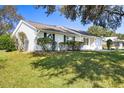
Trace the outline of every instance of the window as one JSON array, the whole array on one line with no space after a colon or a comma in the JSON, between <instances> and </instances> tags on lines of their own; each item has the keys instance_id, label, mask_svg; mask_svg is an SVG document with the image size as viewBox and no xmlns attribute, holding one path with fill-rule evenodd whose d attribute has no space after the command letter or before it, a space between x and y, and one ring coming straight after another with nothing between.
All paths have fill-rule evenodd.
<instances>
[{"instance_id":1,"label":"window","mask_svg":"<svg viewBox=\"0 0 124 93\"><path fill-rule=\"evenodd\" d=\"M53 39L53 34L47 34L47 37Z\"/></svg>"},{"instance_id":2,"label":"window","mask_svg":"<svg viewBox=\"0 0 124 93\"><path fill-rule=\"evenodd\" d=\"M83 40L85 45L88 45L88 38L84 38L84 40Z\"/></svg>"},{"instance_id":3,"label":"window","mask_svg":"<svg viewBox=\"0 0 124 93\"><path fill-rule=\"evenodd\" d=\"M44 37L47 37L53 39L55 42L55 34L52 34L44 33Z\"/></svg>"},{"instance_id":4,"label":"window","mask_svg":"<svg viewBox=\"0 0 124 93\"><path fill-rule=\"evenodd\" d=\"M124 47L124 43L122 43L123 45Z\"/></svg>"},{"instance_id":5,"label":"window","mask_svg":"<svg viewBox=\"0 0 124 93\"><path fill-rule=\"evenodd\" d=\"M75 41L75 37L71 37L64 35L64 42L71 41Z\"/></svg>"}]
</instances>

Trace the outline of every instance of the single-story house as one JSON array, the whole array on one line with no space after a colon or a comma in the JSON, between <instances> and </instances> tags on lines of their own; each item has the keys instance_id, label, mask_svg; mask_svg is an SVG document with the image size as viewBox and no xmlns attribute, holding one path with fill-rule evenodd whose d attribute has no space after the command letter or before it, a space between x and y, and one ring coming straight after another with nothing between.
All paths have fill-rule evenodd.
<instances>
[{"instance_id":1,"label":"single-story house","mask_svg":"<svg viewBox=\"0 0 124 93\"><path fill-rule=\"evenodd\" d=\"M74 38L75 41L80 41L85 43L80 47L80 50L102 50L102 39L101 37L97 37L90 34L84 31L77 30L62 26L48 25L36 22L28 21L21 20L13 32L12 35L13 38L16 39L17 46L19 46L23 45L24 47L23 51L30 52L38 51L42 51L41 45L40 47L37 43L37 39L40 38L42 38L47 36L47 37L51 38L57 42L57 45L56 50L59 51L60 51L59 43L62 42L64 42L68 40L72 40ZM23 34L23 41L22 43L22 38L21 34Z\"/></svg>"}]
</instances>

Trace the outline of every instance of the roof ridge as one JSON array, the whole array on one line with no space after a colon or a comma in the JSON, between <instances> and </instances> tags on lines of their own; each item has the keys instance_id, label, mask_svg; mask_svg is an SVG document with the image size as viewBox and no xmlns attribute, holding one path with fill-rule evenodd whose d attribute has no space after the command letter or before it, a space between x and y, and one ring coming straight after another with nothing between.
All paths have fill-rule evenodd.
<instances>
[{"instance_id":1,"label":"roof ridge","mask_svg":"<svg viewBox=\"0 0 124 93\"><path fill-rule=\"evenodd\" d=\"M57 26L55 25L47 24L39 22L34 21L36 22L30 20L25 22L29 22L38 24L50 26Z\"/></svg>"}]
</instances>

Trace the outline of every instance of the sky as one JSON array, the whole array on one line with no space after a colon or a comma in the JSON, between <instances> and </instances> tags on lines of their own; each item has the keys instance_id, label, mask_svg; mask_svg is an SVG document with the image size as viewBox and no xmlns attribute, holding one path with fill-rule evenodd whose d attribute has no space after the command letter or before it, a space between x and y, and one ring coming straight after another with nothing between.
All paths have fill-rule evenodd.
<instances>
[{"instance_id":1,"label":"sky","mask_svg":"<svg viewBox=\"0 0 124 93\"><path fill-rule=\"evenodd\" d=\"M43 23L46 24L53 25L64 26L78 30L87 31L88 29L91 25L89 24L90 25L85 25L85 26L81 24L79 20L73 21L70 20L65 18L64 16L60 16L62 15L58 12L53 13L52 15L48 16L45 14L45 10L43 9L36 9L32 6L27 5L23 6L25 5L22 6L20 5L15 7L17 7L17 9L18 13L22 15L25 19L25 20ZM120 28L118 28L116 32L119 33L123 33L124 35L124 19Z\"/></svg>"}]
</instances>

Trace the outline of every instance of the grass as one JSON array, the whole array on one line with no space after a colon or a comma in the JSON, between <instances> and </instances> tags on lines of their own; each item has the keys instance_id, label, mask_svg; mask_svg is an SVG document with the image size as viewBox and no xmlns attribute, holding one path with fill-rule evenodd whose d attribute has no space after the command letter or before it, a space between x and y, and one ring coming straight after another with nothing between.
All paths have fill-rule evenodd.
<instances>
[{"instance_id":1,"label":"grass","mask_svg":"<svg viewBox=\"0 0 124 93\"><path fill-rule=\"evenodd\" d=\"M86 87L90 88L93 87L124 87L124 52L122 51L105 52L77 51L72 52L54 53L48 53L39 55L22 53L16 51L14 52L8 52L0 51L0 87L5 87L3 88L10 87L14 88L16 87L23 88L28 87L32 88L33 87L43 87L41 88L48 87L46 88L53 87L58 87L56 88L63 87L75 87L79 88Z\"/></svg>"}]
</instances>

